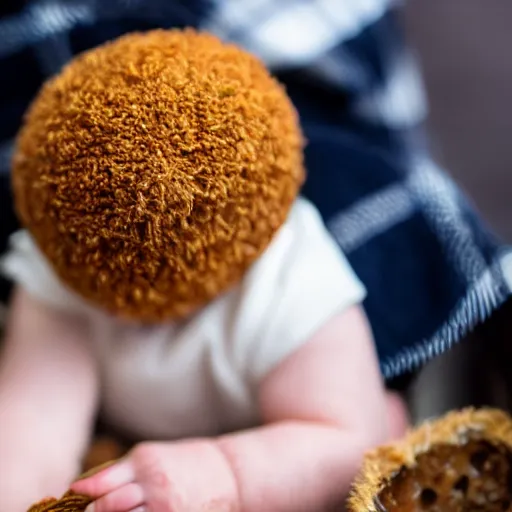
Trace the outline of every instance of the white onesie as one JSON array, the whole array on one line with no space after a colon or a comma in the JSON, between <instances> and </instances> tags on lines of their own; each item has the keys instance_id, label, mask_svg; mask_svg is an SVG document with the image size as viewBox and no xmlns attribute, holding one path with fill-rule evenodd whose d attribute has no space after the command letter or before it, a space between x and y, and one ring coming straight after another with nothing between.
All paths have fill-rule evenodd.
<instances>
[{"instance_id":1,"label":"white onesie","mask_svg":"<svg viewBox=\"0 0 512 512\"><path fill-rule=\"evenodd\" d=\"M344 256L327 231L316 209L302 197L296 202L286 222L267 249L238 286L215 300L185 322L146 327L133 325L110 316L84 302L59 281L25 230L13 235L10 250L2 261L2 271L38 299L59 309L78 312L85 316L90 327L88 339L100 365L104 417L112 425L137 438L162 439L217 434L255 425L258 421L256 394L258 384L269 371L300 347L335 314L363 300L365 291Z\"/></svg>"}]
</instances>

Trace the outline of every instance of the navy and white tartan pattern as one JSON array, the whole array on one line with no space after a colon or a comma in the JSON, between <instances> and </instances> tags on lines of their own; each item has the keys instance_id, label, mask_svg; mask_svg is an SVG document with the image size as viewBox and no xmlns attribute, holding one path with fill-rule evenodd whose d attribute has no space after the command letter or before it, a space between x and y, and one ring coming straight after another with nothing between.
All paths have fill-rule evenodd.
<instances>
[{"instance_id":1,"label":"navy and white tartan pattern","mask_svg":"<svg viewBox=\"0 0 512 512\"><path fill-rule=\"evenodd\" d=\"M120 0L4 0L0 5L0 162L2 222L0 236L4 247L7 234L16 228L7 193L11 145L24 111L44 79L58 71L73 55L128 31L190 26L208 30L257 54L285 85L299 112L307 139L306 160L309 175L303 193L317 205L326 223L369 291L365 305L375 336L383 373L388 379L412 370L456 343L507 299L511 291L503 262L511 262L508 250L488 231L458 188L430 157L420 129L427 112L421 83L414 61L403 40L396 13L400 3L389 0Z\"/></svg>"}]
</instances>

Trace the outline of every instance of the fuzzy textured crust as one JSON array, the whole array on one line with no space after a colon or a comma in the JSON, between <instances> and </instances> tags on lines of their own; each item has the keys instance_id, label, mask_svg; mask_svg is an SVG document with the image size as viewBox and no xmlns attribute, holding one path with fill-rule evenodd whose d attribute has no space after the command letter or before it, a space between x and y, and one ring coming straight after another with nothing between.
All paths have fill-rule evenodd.
<instances>
[{"instance_id":1,"label":"fuzzy textured crust","mask_svg":"<svg viewBox=\"0 0 512 512\"><path fill-rule=\"evenodd\" d=\"M77 494L71 491L67 491L61 498L48 497L32 505L27 512L84 512L87 506L93 501L90 497ZM115 460L109 460L85 472L81 476L81 478L91 476L111 465L117 461Z\"/></svg>"},{"instance_id":2,"label":"fuzzy textured crust","mask_svg":"<svg viewBox=\"0 0 512 512\"><path fill-rule=\"evenodd\" d=\"M86 508L92 501L90 498L68 492L61 499L49 498L45 499L38 503L33 505L27 512L84 512Z\"/></svg>"},{"instance_id":3,"label":"fuzzy textured crust","mask_svg":"<svg viewBox=\"0 0 512 512\"><path fill-rule=\"evenodd\" d=\"M460 411L451 412L439 419L427 422L418 428L411 431L404 439L392 444L380 447L368 453L363 463L361 471L354 484L352 493L348 501L348 509L353 512L378 512L374 499L386 485L392 476L404 466L411 467L415 466L417 456L428 451L433 445L446 444L456 445L464 443L472 433L481 435L488 441L502 444L512 449L512 418L501 410L486 408L478 409L468 408Z\"/></svg>"},{"instance_id":4,"label":"fuzzy textured crust","mask_svg":"<svg viewBox=\"0 0 512 512\"><path fill-rule=\"evenodd\" d=\"M303 139L296 112L285 91L257 58L210 35L189 30L158 30L145 33L133 33L80 55L44 86L29 109L19 134L13 162L13 186L18 215L65 284L87 300L119 316L144 322L176 319L189 314L239 281L250 265L262 253L285 220L303 182Z\"/></svg>"}]
</instances>

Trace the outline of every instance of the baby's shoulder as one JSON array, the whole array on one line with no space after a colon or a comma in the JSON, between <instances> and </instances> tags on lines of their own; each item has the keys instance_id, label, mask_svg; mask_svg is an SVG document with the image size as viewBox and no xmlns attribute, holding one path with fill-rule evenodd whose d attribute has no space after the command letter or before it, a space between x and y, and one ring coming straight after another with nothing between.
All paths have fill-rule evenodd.
<instances>
[{"instance_id":1,"label":"baby's shoulder","mask_svg":"<svg viewBox=\"0 0 512 512\"><path fill-rule=\"evenodd\" d=\"M77 314L86 313L87 309L86 303L61 282L27 230L20 230L11 235L7 252L0 258L0 272L17 286L22 288L29 294L43 304L62 312Z\"/></svg>"}]
</instances>

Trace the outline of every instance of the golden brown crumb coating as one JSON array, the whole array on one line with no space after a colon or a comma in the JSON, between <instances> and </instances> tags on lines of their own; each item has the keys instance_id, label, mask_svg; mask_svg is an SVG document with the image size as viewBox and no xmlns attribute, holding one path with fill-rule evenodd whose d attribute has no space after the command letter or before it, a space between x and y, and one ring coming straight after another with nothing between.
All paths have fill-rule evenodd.
<instances>
[{"instance_id":1,"label":"golden brown crumb coating","mask_svg":"<svg viewBox=\"0 0 512 512\"><path fill-rule=\"evenodd\" d=\"M31 506L28 512L84 512L86 508L92 501L90 498L78 495L68 492L61 499L49 498L45 499Z\"/></svg>"},{"instance_id":2,"label":"golden brown crumb coating","mask_svg":"<svg viewBox=\"0 0 512 512\"><path fill-rule=\"evenodd\" d=\"M512 455L512 419L505 412L495 409L467 409L454 411L438 419L426 422L418 428L413 430L403 439L386 446L379 447L367 454L359 475L356 479L348 504L348 510L352 512L385 512L429 509L433 512L443 510L471 510L475 511L495 510L495 504L488 501L475 506L460 505L462 500L470 501L485 491L506 493L510 493L510 487L500 488L505 459L501 452L506 451L508 456ZM477 472L473 467L466 473L458 473L466 464L465 457L474 446L480 449L479 444L489 447L489 458ZM468 496L450 495L446 493L446 482L455 482L454 491L468 493ZM429 482L433 487L425 490L430 494L421 503L423 497L418 489L424 482ZM436 498L436 489L440 492L437 503L432 503L431 494ZM392 504L382 502L383 497ZM500 467L493 467L496 461ZM461 481L466 488L460 488Z\"/></svg>"},{"instance_id":3,"label":"golden brown crumb coating","mask_svg":"<svg viewBox=\"0 0 512 512\"><path fill-rule=\"evenodd\" d=\"M93 500L87 496L77 494L69 490L61 498L47 497L32 505L27 512L84 512L86 508ZM116 460L110 460L90 469L82 474L81 479L95 474L116 462Z\"/></svg>"},{"instance_id":4,"label":"golden brown crumb coating","mask_svg":"<svg viewBox=\"0 0 512 512\"><path fill-rule=\"evenodd\" d=\"M224 44L213 36L189 30L156 31L130 34L78 56L56 77L45 84L31 106L19 134L13 164L13 185L18 214L63 282L87 300L117 315L145 322L182 318L237 283L251 264L262 253L284 221L303 181L302 138L296 111L282 88L257 58L232 45Z\"/></svg>"}]
</instances>

